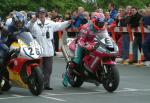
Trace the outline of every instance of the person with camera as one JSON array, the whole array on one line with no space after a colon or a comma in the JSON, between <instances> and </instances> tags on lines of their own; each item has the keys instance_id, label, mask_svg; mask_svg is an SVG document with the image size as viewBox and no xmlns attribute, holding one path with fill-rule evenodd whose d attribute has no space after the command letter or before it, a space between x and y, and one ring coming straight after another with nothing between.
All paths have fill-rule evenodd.
<instances>
[{"instance_id":1,"label":"person with camera","mask_svg":"<svg viewBox=\"0 0 150 103\"><path fill-rule=\"evenodd\" d=\"M57 31L60 31L68 27L72 22L72 20L70 20L62 22L54 22L47 18L48 14L47 16L47 11L44 7L40 7L37 9L36 16L37 17L32 17L31 21L29 21L27 25L30 31L33 36L39 43L42 47L43 48L42 61L42 66L44 77L44 89L47 90L52 90L54 89L50 87L50 79L52 71L53 59L54 54L53 39L53 33Z\"/></svg>"}]
</instances>

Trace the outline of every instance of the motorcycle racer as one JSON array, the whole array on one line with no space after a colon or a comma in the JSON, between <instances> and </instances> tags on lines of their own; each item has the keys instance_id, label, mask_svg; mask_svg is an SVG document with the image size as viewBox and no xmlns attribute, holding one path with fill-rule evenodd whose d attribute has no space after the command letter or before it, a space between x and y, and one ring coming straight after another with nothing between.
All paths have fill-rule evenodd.
<instances>
[{"instance_id":1,"label":"motorcycle racer","mask_svg":"<svg viewBox=\"0 0 150 103\"><path fill-rule=\"evenodd\" d=\"M6 62L7 62L10 55L16 51L10 51L9 46L10 46L12 42L16 41L16 35L24 31L25 18L23 14L19 12L15 12L12 17L12 20L10 24L9 25L5 25L1 24L0 26L2 31L0 39L0 83L1 85L2 76L6 71L7 73L6 69ZM7 74L6 78L7 76L9 79L9 75L10 74L6 73Z\"/></svg>"},{"instance_id":2,"label":"motorcycle racer","mask_svg":"<svg viewBox=\"0 0 150 103\"><path fill-rule=\"evenodd\" d=\"M87 23L83 25L79 32L79 36L78 37L76 46L74 59L68 63L70 69L74 69L79 67L78 66L83 57L82 52L83 52L83 48L85 48L89 50L90 51L94 48L90 45L87 45L87 43L90 44L90 41L91 43L94 39L95 35L99 34L103 35L101 36L109 37L108 33L105 26L105 18L103 14L102 13L98 13L94 12L92 15L91 20ZM67 86L68 82L66 77L68 76L64 76L67 74L64 75L63 85L66 86Z\"/></svg>"}]
</instances>

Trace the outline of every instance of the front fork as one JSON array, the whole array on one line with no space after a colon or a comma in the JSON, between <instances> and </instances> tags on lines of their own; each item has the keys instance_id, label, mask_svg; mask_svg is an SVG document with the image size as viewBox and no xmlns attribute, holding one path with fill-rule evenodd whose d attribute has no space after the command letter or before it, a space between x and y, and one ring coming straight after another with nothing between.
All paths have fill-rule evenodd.
<instances>
[{"instance_id":1,"label":"front fork","mask_svg":"<svg viewBox=\"0 0 150 103\"><path fill-rule=\"evenodd\" d=\"M103 58L100 60L100 67L98 67L100 69L98 70L99 72L96 73L98 78L100 78L100 81L102 81L103 78L104 78L105 75L105 73L108 73L108 69L107 69L107 66L109 66L109 65L116 65L115 58L114 57ZM101 74L101 73L103 73ZM103 71L103 72L102 71ZM100 73L100 74L99 73ZM99 74L99 75L98 74Z\"/></svg>"}]
</instances>

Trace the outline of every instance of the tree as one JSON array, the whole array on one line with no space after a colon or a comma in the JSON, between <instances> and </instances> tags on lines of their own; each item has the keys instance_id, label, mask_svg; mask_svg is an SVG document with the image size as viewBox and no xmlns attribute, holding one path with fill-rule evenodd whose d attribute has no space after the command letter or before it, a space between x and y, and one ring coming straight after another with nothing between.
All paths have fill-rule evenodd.
<instances>
[{"instance_id":1,"label":"tree","mask_svg":"<svg viewBox=\"0 0 150 103\"><path fill-rule=\"evenodd\" d=\"M9 14L9 12L13 11L14 10L23 10L27 11L30 10L28 11L32 10L35 11L38 7L42 6L48 9L48 10L52 10L52 9L56 8L61 12L59 13L63 13L67 10L71 10L69 11L75 10L78 8L76 7L82 6L88 11L92 11L97 8L95 8L94 9L93 4L89 3L85 3L81 0L1 0L0 3L0 16L2 16L4 17ZM95 0L93 1L97 1L96 3L96 7L100 7L106 9L108 8L108 3L113 2L116 6L117 9L120 5L121 6L125 7L127 5L131 5L139 8L143 8L145 5L149 5L149 0ZM91 1L93 0L91 0L89 0Z\"/></svg>"}]
</instances>

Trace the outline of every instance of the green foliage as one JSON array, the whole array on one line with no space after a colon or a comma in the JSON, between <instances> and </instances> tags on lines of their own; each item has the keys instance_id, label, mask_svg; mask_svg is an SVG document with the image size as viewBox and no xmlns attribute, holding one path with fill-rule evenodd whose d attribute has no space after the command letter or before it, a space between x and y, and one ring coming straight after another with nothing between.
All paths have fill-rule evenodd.
<instances>
[{"instance_id":1,"label":"green foliage","mask_svg":"<svg viewBox=\"0 0 150 103\"><path fill-rule=\"evenodd\" d=\"M95 4L88 3L86 4L81 1L83 0L0 0L0 16L4 16L3 17L9 14L9 12L13 11L14 10L24 10L26 11L31 10L35 11L38 7L43 6L48 9L48 11L53 9L57 9L61 12L59 13L63 13L68 10L72 11L73 10L77 10L77 7L82 6L87 10L90 11L92 11L97 8L93 5ZM100 7L106 9L108 8L108 3L113 2L115 3L117 9L120 5L121 6L125 7L127 5L131 5L139 8L143 8L144 6L149 4L150 3L149 0L97 0L97 5L95 6Z\"/></svg>"}]
</instances>

